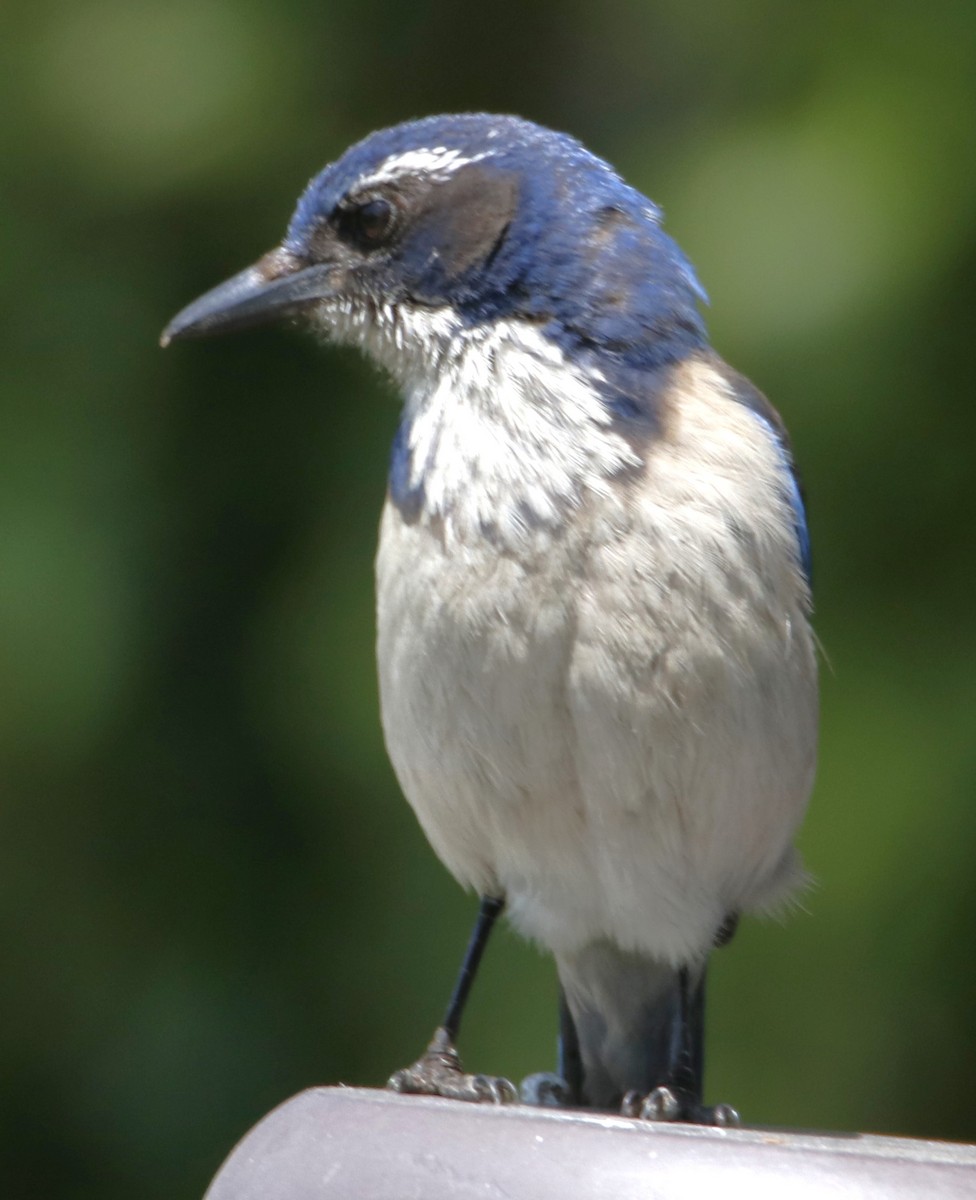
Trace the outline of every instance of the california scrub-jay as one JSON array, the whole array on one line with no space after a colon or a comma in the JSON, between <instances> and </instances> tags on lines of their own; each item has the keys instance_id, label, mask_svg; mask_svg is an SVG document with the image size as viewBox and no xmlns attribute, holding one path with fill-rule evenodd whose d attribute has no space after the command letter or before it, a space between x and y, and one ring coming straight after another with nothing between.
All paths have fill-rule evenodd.
<instances>
[{"instance_id":1,"label":"california scrub-jay","mask_svg":"<svg viewBox=\"0 0 976 1200\"><path fill-rule=\"evenodd\" d=\"M811 790L816 755L817 689L805 514L785 429L767 399L712 351L698 307L705 293L652 203L572 138L510 116L469 114L427 118L373 133L310 181L281 245L180 312L162 341L221 333L295 314L335 341L359 345L392 375L403 397L377 557L379 675L385 740L400 783L437 854L460 883L482 896L481 914L447 1016L422 1060L390 1080L397 1089L503 1102L515 1097L508 1081L463 1074L454 1047L464 1000L491 924L504 905L515 927L555 955L561 988L560 1073L529 1087L533 1098L669 1119L727 1122L733 1110L702 1105L702 1025L705 969L710 950L730 937L740 912L778 905L802 875L792 845Z\"/></svg>"}]
</instances>

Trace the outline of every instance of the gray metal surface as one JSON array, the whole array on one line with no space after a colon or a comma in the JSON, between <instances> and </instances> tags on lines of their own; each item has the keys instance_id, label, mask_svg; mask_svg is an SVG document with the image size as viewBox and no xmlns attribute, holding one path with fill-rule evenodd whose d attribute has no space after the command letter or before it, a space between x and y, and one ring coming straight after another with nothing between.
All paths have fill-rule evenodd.
<instances>
[{"instance_id":1,"label":"gray metal surface","mask_svg":"<svg viewBox=\"0 0 976 1200\"><path fill-rule=\"evenodd\" d=\"M442 1197L458 1200L659 1200L716 1196L728 1200L810 1200L827 1197L942 1198L976 1198L976 1146L862 1135L806 1134L767 1130L729 1130L652 1125L633 1120L518 1107L497 1108L361 1089L317 1088L300 1093L271 1112L240 1141L211 1184L205 1200L438 1200Z\"/></svg>"}]
</instances>

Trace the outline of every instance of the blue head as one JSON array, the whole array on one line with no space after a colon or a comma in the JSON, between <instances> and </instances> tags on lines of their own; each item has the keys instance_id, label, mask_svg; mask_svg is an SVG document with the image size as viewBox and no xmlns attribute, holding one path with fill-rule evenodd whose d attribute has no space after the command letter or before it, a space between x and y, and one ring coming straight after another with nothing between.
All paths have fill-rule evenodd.
<instances>
[{"instance_id":1,"label":"blue head","mask_svg":"<svg viewBox=\"0 0 976 1200\"><path fill-rule=\"evenodd\" d=\"M424 329L470 327L507 318L526 321L572 356L596 357L623 371L676 361L704 344L705 334L697 304L704 296L687 259L662 229L657 208L575 140L514 117L468 114L426 118L369 135L314 178L301 198L282 245L251 268L187 308L170 326L164 339L215 332L261 321L280 313L305 312L335 336L375 348L374 327L383 314L422 313L429 317L450 316L450 322L426 321Z\"/></svg>"}]
</instances>

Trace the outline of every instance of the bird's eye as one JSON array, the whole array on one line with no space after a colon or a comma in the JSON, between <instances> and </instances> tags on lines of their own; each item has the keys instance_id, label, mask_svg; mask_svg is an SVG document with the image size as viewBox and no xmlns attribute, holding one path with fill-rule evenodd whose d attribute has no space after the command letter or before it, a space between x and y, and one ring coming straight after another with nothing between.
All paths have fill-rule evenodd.
<instances>
[{"instance_id":1,"label":"bird's eye","mask_svg":"<svg viewBox=\"0 0 976 1200\"><path fill-rule=\"evenodd\" d=\"M339 235L363 249L376 248L384 243L392 233L395 220L395 213L392 205L384 199L375 198L340 211L338 223Z\"/></svg>"}]
</instances>

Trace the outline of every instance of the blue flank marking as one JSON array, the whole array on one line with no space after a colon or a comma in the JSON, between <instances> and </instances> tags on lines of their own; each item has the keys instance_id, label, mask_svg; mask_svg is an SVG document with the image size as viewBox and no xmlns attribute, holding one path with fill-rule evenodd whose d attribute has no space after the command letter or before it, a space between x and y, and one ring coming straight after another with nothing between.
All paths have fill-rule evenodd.
<instances>
[{"instance_id":1,"label":"blue flank marking","mask_svg":"<svg viewBox=\"0 0 976 1200\"><path fill-rule=\"evenodd\" d=\"M629 367L605 354L593 357L592 364L599 373L590 383L614 418L625 425L630 434L658 437L662 431L661 411L662 401L662 386L666 377L660 371Z\"/></svg>"},{"instance_id":2,"label":"blue flank marking","mask_svg":"<svg viewBox=\"0 0 976 1200\"><path fill-rule=\"evenodd\" d=\"M797 538L799 562L808 585L812 583L812 556L811 543L804 502L790 452L781 435L772 423L754 407L749 407L754 415L772 434L778 448L785 471L785 494L794 515L794 530Z\"/></svg>"},{"instance_id":3,"label":"blue flank marking","mask_svg":"<svg viewBox=\"0 0 976 1200\"><path fill-rule=\"evenodd\" d=\"M633 398L625 394L619 393L604 400L607 406L616 417L626 421L636 421L647 415L646 410Z\"/></svg>"},{"instance_id":4,"label":"blue flank marking","mask_svg":"<svg viewBox=\"0 0 976 1200\"><path fill-rule=\"evenodd\" d=\"M788 463L788 496L795 516L794 527L798 540L801 566L808 585L812 583L812 552L809 531L804 504L796 476L791 464Z\"/></svg>"},{"instance_id":5,"label":"blue flank marking","mask_svg":"<svg viewBox=\"0 0 976 1200\"><path fill-rule=\"evenodd\" d=\"M397 429L392 445L388 483L390 496L406 520L415 518L421 509L425 498L423 483L411 486L410 479L412 461L408 441L410 427L408 418L404 416Z\"/></svg>"}]
</instances>

